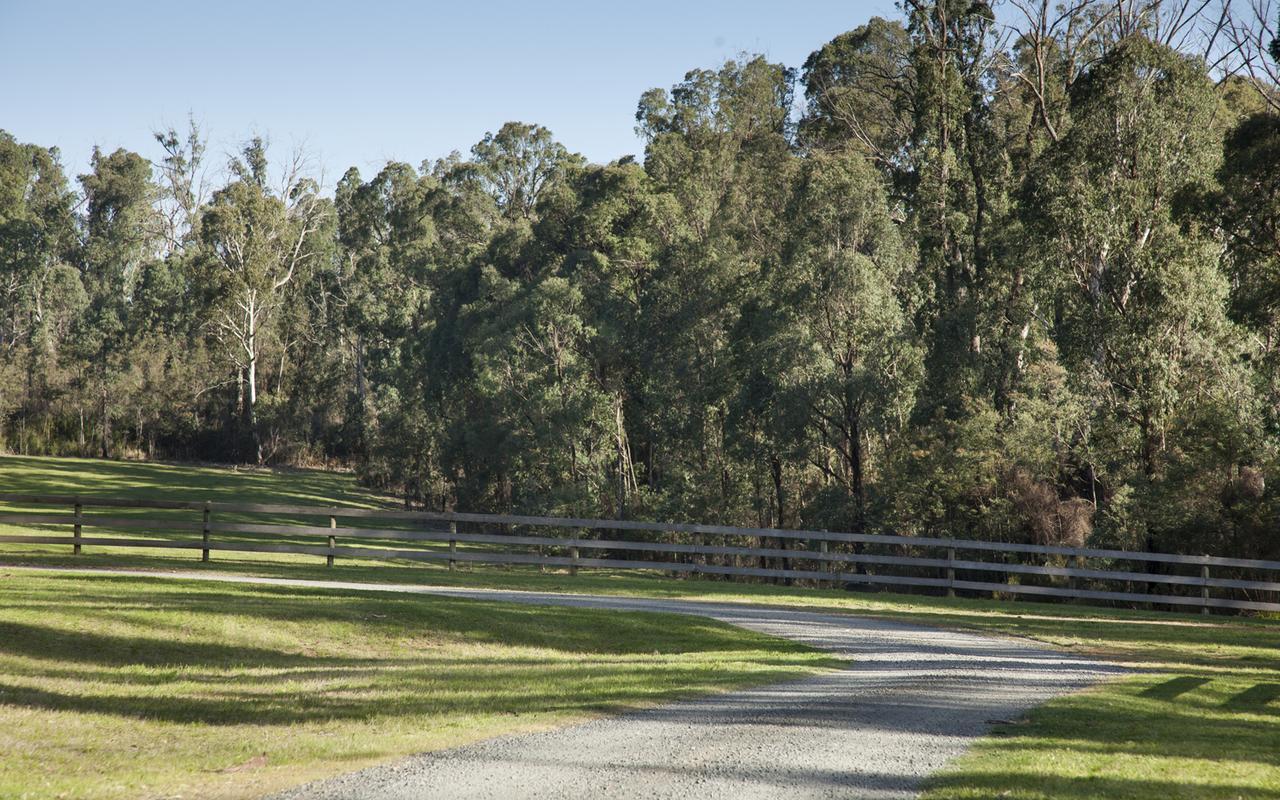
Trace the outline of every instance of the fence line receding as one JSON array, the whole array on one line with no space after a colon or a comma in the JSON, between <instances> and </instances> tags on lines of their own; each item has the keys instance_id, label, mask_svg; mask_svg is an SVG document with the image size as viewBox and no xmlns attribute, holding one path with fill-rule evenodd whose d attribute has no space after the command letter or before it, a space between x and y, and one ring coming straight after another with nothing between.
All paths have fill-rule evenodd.
<instances>
[{"instance_id":1,"label":"fence line receding","mask_svg":"<svg viewBox=\"0 0 1280 800\"><path fill-rule=\"evenodd\" d=\"M933 538L691 524L298 505L0 494L0 502L24 510L0 512L0 524L35 529L32 534L0 534L0 543L69 545L77 555L86 547L174 548L198 551L203 562L217 552L302 554L323 557L330 567L338 558L431 561L454 567L461 563L520 565L563 568L575 575L579 569L642 570L678 574L773 579L828 585L861 585L1007 597L1023 596L1183 608L1280 611L1280 561ZM85 511L119 509L158 512L145 517ZM106 535L123 530L143 535Z\"/></svg>"}]
</instances>

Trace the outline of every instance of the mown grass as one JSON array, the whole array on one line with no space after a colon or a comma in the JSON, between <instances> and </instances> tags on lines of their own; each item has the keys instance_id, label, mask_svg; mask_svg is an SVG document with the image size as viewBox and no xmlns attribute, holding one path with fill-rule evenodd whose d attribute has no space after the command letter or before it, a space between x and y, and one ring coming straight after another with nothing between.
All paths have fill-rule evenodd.
<instances>
[{"instance_id":1,"label":"mown grass","mask_svg":"<svg viewBox=\"0 0 1280 800\"><path fill-rule=\"evenodd\" d=\"M1004 798L1083 800L1095 798L1232 798L1280 798L1280 625L1267 621L1227 620L1168 615L1155 619L1141 615L1088 612L1041 614L1024 609L1022 613L981 611L927 615L969 627L1025 635L1072 650L1111 658L1131 666L1137 673L1054 701L1032 712L1019 724L1000 727L930 783L929 800Z\"/></svg>"},{"instance_id":2,"label":"mown grass","mask_svg":"<svg viewBox=\"0 0 1280 800\"><path fill-rule=\"evenodd\" d=\"M358 487L352 475L306 470L220 467L134 462L111 462L88 459L0 456L0 493L58 495L195 502L264 503L309 506L337 505L360 508L377 508L392 505L387 499ZM111 538L194 541L200 538L198 527L202 517L200 510L105 508L88 505L84 507L86 537L107 536ZM297 516L219 512L214 515L213 522L278 523L327 526L327 515ZM326 544L324 537L214 531L214 543L284 542L315 546ZM167 550L137 547L111 549L113 555L153 555L190 559L192 549ZM144 519L152 526L145 530L94 527L93 522L101 517ZM24 530L0 521L0 534L36 532L68 537L68 525L29 526ZM73 508L2 502L0 510L69 514ZM0 542L0 552L19 550L24 553L66 553L67 546L48 544L25 544L18 548ZM304 564L309 559L295 555L247 554L257 560ZM378 525L389 528L406 527L409 523L392 521ZM242 554L224 551L219 557L235 560ZM378 541L361 542L378 546Z\"/></svg>"},{"instance_id":3,"label":"mown grass","mask_svg":"<svg viewBox=\"0 0 1280 800\"><path fill-rule=\"evenodd\" d=\"M448 571L439 566L377 562L344 562L327 569L312 556L284 560L252 556L200 565L190 553L88 552L74 559L61 546L36 554L33 549L0 551L0 559L11 563L193 569L269 576L417 584L454 585L765 603L880 617L1030 638L1069 651L1113 659L1133 667L1135 674L1047 704L1016 725L1002 726L931 783L928 798L958 798L1280 798L1280 623L1272 619L1175 614L1077 605L942 598L669 578L654 574L585 571L577 576L519 568ZM158 496L183 489L166 482L185 479L185 468L130 465L138 496ZM43 459L8 465L0 458L0 487L16 472L31 485L27 491L53 491L42 484ZM95 474L111 475L115 465L79 461L76 468L81 491L96 490ZM378 498L360 492L346 476L314 476L314 481L333 481L349 502L377 504ZM290 474L261 479L253 491L289 493ZM218 483L218 470L200 477Z\"/></svg>"},{"instance_id":4,"label":"mown grass","mask_svg":"<svg viewBox=\"0 0 1280 800\"><path fill-rule=\"evenodd\" d=\"M266 502L327 505L334 504L373 507L385 504L385 499L360 488L351 474L307 470L224 467L89 459L0 456L0 493L74 495L173 500L206 500L226 502Z\"/></svg>"},{"instance_id":5,"label":"mown grass","mask_svg":"<svg viewBox=\"0 0 1280 800\"><path fill-rule=\"evenodd\" d=\"M241 797L356 768L388 757L449 746L503 733L543 728L672 698L796 676L834 666L836 661L802 646L706 620L675 615L539 607L406 595L0 570L0 798Z\"/></svg>"},{"instance_id":6,"label":"mown grass","mask_svg":"<svg viewBox=\"0 0 1280 800\"><path fill-rule=\"evenodd\" d=\"M1058 700L1032 712L1027 721L980 741L973 750L933 780L926 798L1053 798L1063 800L1105 798L1203 798L1259 799L1280 797L1278 710L1274 705L1280 689L1274 670L1203 671L1191 665L1177 665L1175 670L1122 681Z\"/></svg>"}]
</instances>

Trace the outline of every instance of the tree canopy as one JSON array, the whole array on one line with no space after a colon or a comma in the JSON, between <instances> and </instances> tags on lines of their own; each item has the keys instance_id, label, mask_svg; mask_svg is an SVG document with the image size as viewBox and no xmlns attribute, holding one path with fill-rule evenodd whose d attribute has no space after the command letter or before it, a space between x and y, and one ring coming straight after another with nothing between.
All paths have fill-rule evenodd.
<instances>
[{"instance_id":1,"label":"tree canopy","mask_svg":"<svg viewBox=\"0 0 1280 800\"><path fill-rule=\"evenodd\" d=\"M209 182L205 137L198 128L154 132L155 161L131 151L93 152L88 173L69 181L57 152L0 132L0 447L13 451L348 466L413 506L645 518L1145 548L1280 557L1280 505L1271 486L1280 474L1280 108L1275 45L1244 21L1225 26L1157 3L1014 4L1020 21L979 2L907 0L900 19L874 18L817 46L798 69L749 53L642 94L635 117L644 157L589 164L538 123L508 122L462 153L418 165L390 161L372 176L351 167L332 188L319 184L304 153L281 154L258 136L245 141L217 185Z\"/></svg>"}]
</instances>

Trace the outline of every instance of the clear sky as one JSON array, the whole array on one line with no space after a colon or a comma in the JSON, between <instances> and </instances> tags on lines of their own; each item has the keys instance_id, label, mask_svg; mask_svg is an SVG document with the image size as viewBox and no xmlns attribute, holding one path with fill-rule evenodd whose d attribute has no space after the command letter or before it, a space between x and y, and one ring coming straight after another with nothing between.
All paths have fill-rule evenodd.
<instances>
[{"instance_id":1,"label":"clear sky","mask_svg":"<svg viewBox=\"0 0 1280 800\"><path fill-rule=\"evenodd\" d=\"M367 177L389 158L417 164L470 146L509 119L544 124L568 147L600 162L643 150L633 131L636 102L644 89L674 84L692 67L712 67L744 50L796 67L820 44L876 15L894 15L893 0L798 2L739 0L653 0L643 3L470 0L449 3L208 0L204 2L0 0L0 126L24 142L61 147L69 173L84 171L92 146L131 148L151 158L157 154L149 131L171 125L182 127L189 112L207 129L214 161L253 133L266 134L277 150L301 143L319 159L330 187L348 166L357 165Z\"/></svg>"}]
</instances>

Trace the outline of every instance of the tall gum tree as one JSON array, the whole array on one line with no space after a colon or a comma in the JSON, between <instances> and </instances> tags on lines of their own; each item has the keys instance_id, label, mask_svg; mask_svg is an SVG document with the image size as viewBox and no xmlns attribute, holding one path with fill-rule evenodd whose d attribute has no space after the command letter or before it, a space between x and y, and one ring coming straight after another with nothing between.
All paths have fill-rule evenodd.
<instances>
[{"instance_id":1,"label":"tall gum tree","mask_svg":"<svg viewBox=\"0 0 1280 800\"><path fill-rule=\"evenodd\" d=\"M891 218L885 195L868 161L855 151L810 156L801 171L794 203L794 226L785 264L776 277L775 307L797 339L791 362L804 365L803 397L806 423L836 458L815 464L845 497L845 508L840 518L851 531L865 528L870 449L883 453L908 419L920 377L921 351L900 299L900 289L908 280L910 257Z\"/></svg>"},{"instance_id":2,"label":"tall gum tree","mask_svg":"<svg viewBox=\"0 0 1280 800\"><path fill-rule=\"evenodd\" d=\"M268 187L266 147L261 139L252 140L232 166L237 179L214 194L201 220L201 240L205 252L198 269L198 277L208 301L208 328L242 378L241 415L249 443L248 457L259 464L263 459L263 445L257 417L260 361L266 336L299 276L315 262L323 248L315 239L331 211L331 205L321 198L317 184L297 169L288 169L278 192Z\"/></svg>"},{"instance_id":3,"label":"tall gum tree","mask_svg":"<svg viewBox=\"0 0 1280 800\"><path fill-rule=\"evenodd\" d=\"M988 5L964 0L910 0L906 5L915 91L913 128L908 147L914 187L911 218L919 248L920 276L927 288L922 324L929 332L928 374L919 412L925 419L940 413L949 419L961 415L965 397L973 396L987 336L979 324L986 285L992 278L988 238L999 184L994 179L989 126L990 67L995 57L995 18Z\"/></svg>"},{"instance_id":4,"label":"tall gum tree","mask_svg":"<svg viewBox=\"0 0 1280 800\"><path fill-rule=\"evenodd\" d=\"M858 147L901 191L906 149L915 116L915 80L909 35L900 21L874 17L864 25L836 37L810 55L803 66L801 81L804 87L805 112L799 124L800 140L804 146L816 149L842 149L849 146Z\"/></svg>"},{"instance_id":5,"label":"tall gum tree","mask_svg":"<svg viewBox=\"0 0 1280 800\"><path fill-rule=\"evenodd\" d=\"M681 506L700 508L704 517L760 522L777 515L777 504L763 501L777 447L760 437L760 427L745 431L737 443L727 418L742 377L737 366L735 331L755 327L742 316L760 308L761 272L767 263L779 260L795 158L791 114L795 73L760 57L725 63L719 70L693 70L670 90L653 89L642 96L637 112L637 128L646 140L645 168L659 193L670 199L657 219L662 251L650 287L655 301L644 323L654 345L645 362L658 419L655 425L653 468L664 475L666 488ZM734 450L749 454L745 460L735 456Z\"/></svg>"},{"instance_id":6,"label":"tall gum tree","mask_svg":"<svg viewBox=\"0 0 1280 800\"><path fill-rule=\"evenodd\" d=\"M1211 179L1220 154L1216 93L1202 64L1138 35L1118 44L1073 87L1071 98L1072 129L1041 158L1026 208L1030 247L1047 259L1056 290L1054 337L1079 393L1091 399L1097 463L1089 465L1109 488L1134 479L1145 485L1159 480L1179 418L1188 418L1235 382L1237 342L1225 315L1227 285L1216 265L1217 245L1197 230L1185 230L1174 217L1177 198L1199 190Z\"/></svg>"},{"instance_id":7,"label":"tall gum tree","mask_svg":"<svg viewBox=\"0 0 1280 800\"><path fill-rule=\"evenodd\" d=\"M86 300L79 272L73 265L79 243L73 211L74 198L55 150L18 142L12 135L0 129L0 445L26 447L20 432L16 435L7 430L10 415L24 406L29 412L20 414L17 425L25 427L26 418L40 415L52 393L48 385L54 375L61 343L68 338Z\"/></svg>"},{"instance_id":8,"label":"tall gum tree","mask_svg":"<svg viewBox=\"0 0 1280 800\"><path fill-rule=\"evenodd\" d=\"M84 245L82 249L82 278L88 294L88 306L77 330L75 350L90 374L98 412L98 450L101 458L110 458L112 411L119 394L112 381L127 368L129 320L135 286L145 263L159 257L160 241L154 206L157 191L151 180L151 164L137 154L121 149L108 155L95 150L92 160L92 173L80 176L86 203Z\"/></svg>"},{"instance_id":9,"label":"tall gum tree","mask_svg":"<svg viewBox=\"0 0 1280 800\"><path fill-rule=\"evenodd\" d=\"M1222 163L1217 174L1221 189L1210 194L1209 218L1226 234L1227 250L1226 268L1231 278L1231 307L1234 317L1253 333L1260 362L1259 374L1268 402L1269 420L1274 429L1280 426L1280 113L1258 112L1245 119L1226 136Z\"/></svg>"}]
</instances>

